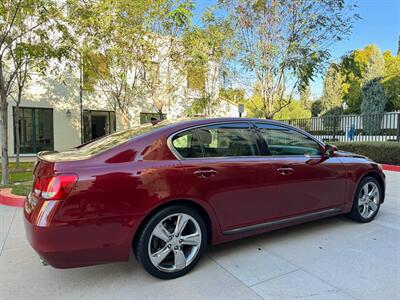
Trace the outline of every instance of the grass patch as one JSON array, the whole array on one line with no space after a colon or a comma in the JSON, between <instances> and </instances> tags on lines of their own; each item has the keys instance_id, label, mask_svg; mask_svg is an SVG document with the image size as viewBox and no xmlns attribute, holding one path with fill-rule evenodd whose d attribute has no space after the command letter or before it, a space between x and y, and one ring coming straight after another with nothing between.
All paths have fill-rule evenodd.
<instances>
[{"instance_id":1,"label":"grass patch","mask_svg":"<svg viewBox=\"0 0 400 300\"><path fill-rule=\"evenodd\" d=\"M30 172L20 172L14 173L16 172L10 172L9 177L10 175L10 183L23 182L28 181L32 181L32 176L33 178L32 171L28 171ZM1 181L2 177L0 174L0 179Z\"/></svg>"},{"instance_id":2,"label":"grass patch","mask_svg":"<svg viewBox=\"0 0 400 300\"><path fill-rule=\"evenodd\" d=\"M16 170L16 163L14 162L10 162L9 165L10 172L23 172L27 170L33 170L34 164L34 162L21 162L20 161L18 170ZM1 163L0 166L1 168Z\"/></svg>"},{"instance_id":3,"label":"grass patch","mask_svg":"<svg viewBox=\"0 0 400 300\"><path fill-rule=\"evenodd\" d=\"M28 184L24 185L20 184L22 185L15 185L11 186L13 194L23 196L27 196L32 189L32 185L31 184L27 185Z\"/></svg>"},{"instance_id":4,"label":"grass patch","mask_svg":"<svg viewBox=\"0 0 400 300\"><path fill-rule=\"evenodd\" d=\"M13 194L22 196L26 196L32 189L33 169L34 164L31 162L21 162L18 169L16 169L16 164L12 161L9 165L9 172L10 184L6 185L0 185L0 188L11 188ZM1 173L0 175L0 181L2 178Z\"/></svg>"}]
</instances>

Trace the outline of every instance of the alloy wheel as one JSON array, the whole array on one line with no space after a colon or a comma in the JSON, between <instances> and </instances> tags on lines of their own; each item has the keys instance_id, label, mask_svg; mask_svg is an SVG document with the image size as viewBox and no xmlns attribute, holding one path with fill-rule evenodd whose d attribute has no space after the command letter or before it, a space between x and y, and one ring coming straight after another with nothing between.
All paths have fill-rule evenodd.
<instances>
[{"instance_id":1,"label":"alloy wheel","mask_svg":"<svg viewBox=\"0 0 400 300\"><path fill-rule=\"evenodd\" d=\"M177 213L168 216L158 223L153 230L150 237L148 245L148 253L151 263L158 269L165 272L176 272L185 268L195 259L200 249L202 241L201 229L197 221L190 215L183 213Z\"/></svg>"},{"instance_id":2,"label":"alloy wheel","mask_svg":"<svg viewBox=\"0 0 400 300\"><path fill-rule=\"evenodd\" d=\"M358 200L358 207L360 214L363 218L368 219L375 214L379 207L380 195L379 189L376 183L370 181L364 184L359 193Z\"/></svg>"}]
</instances>

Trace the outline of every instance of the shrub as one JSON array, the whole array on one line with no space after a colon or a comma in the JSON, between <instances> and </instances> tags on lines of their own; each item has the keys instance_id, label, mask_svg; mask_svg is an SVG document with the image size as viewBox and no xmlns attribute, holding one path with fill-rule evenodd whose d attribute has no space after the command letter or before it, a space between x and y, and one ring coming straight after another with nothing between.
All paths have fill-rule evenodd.
<instances>
[{"instance_id":1,"label":"shrub","mask_svg":"<svg viewBox=\"0 0 400 300\"><path fill-rule=\"evenodd\" d=\"M361 106L361 111L363 115L363 126L367 134L377 134L380 132L383 115L387 100L385 94L384 89L380 81L380 78L376 78L366 83L362 89L363 99Z\"/></svg>"},{"instance_id":2,"label":"shrub","mask_svg":"<svg viewBox=\"0 0 400 300\"><path fill-rule=\"evenodd\" d=\"M333 142L338 148L340 150L347 151L359 154L364 155L377 162L387 164L400 165L400 142Z\"/></svg>"}]
</instances>

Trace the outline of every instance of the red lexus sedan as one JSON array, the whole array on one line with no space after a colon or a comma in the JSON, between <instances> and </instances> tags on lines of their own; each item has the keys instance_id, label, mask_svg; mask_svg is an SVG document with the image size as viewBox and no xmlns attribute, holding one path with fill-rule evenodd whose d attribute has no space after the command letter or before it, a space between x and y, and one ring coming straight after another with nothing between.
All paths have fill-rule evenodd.
<instances>
[{"instance_id":1,"label":"red lexus sedan","mask_svg":"<svg viewBox=\"0 0 400 300\"><path fill-rule=\"evenodd\" d=\"M285 124L269 120L233 118L186 120L174 123L164 121L154 125L146 125L115 133L67 151L39 153L34 172L34 187L25 202L24 214L27 239L44 261L57 268L65 268L128 260L132 250L138 260L149 273L163 279L175 278L189 272L199 260L207 243L216 244L338 214L345 214L359 222L369 222L375 217L384 198L385 178L380 165L360 155L339 151L333 146L326 145L305 132Z\"/></svg>"}]
</instances>

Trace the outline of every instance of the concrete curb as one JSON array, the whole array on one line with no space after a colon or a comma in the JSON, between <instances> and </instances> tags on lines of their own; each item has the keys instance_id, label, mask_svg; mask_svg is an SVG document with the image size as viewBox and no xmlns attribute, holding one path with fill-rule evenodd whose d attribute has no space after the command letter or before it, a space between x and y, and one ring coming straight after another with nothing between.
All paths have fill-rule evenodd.
<instances>
[{"instance_id":1,"label":"concrete curb","mask_svg":"<svg viewBox=\"0 0 400 300\"><path fill-rule=\"evenodd\" d=\"M382 166L383 170L390 171L400 172L400 166L392 165L382 164Z\"/></svg>"},{"instance_id":2,"label":"concrete curb","mask_svg":"<svg viewBox=\"0 0 400 300\"><path fill-rule=\"evenodd\" d=\"M0 189L0 204L3 205L17 207L23 207L25 198L24 196L20 196L12 194L11 190L13 189L9 188L2 188L4 189Z\"/></svg>"}]
</instances>

